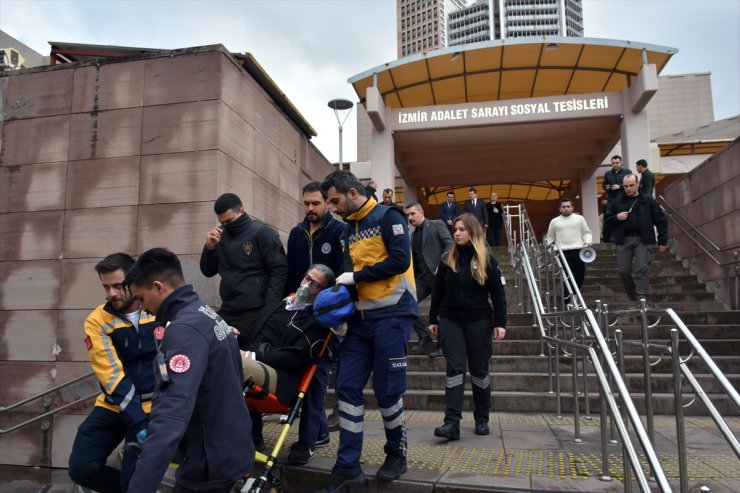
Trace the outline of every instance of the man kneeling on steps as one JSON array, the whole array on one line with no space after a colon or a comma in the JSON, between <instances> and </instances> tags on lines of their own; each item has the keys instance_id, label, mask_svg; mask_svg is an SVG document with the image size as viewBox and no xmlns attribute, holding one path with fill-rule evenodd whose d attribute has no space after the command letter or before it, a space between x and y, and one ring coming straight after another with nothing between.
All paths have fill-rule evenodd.
<instances>
[{"instance_id":1,"label":"man kneeling on steps","mask_svg":"<svg viewBox=\"0 0 740 493\"><path fill-rule=\"evenodd\" d=\"M309 269L296 293L277 303L265 307L255 325L256 335L247 351L242 352L244 382L249 381L276 395L282 403L289 405L293 402L304 370L319 355L327 330L313 314L312 307L313 302L319 292L334 285L335 277L331 269L323 264L314 264ZM309 423L301 419L299 427L299 440L290 446L289 462L295 464L305 464L313 458L316 446L328 445L330 436L320 437L314 444L318 423ZM255 419L253 434L256 442L264 443L261 430L261 420ZM323 403L327 388L323 387L324 395L319 397Z\"/></svg>"}]
</instances>

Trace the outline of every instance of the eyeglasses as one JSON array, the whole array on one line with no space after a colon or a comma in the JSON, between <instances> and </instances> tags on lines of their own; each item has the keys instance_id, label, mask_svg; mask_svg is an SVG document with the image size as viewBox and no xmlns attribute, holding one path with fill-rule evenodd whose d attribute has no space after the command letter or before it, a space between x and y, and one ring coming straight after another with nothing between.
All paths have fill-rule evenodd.
<instances>
[{"instance_id":1,"label":"eyeglasses","mask_svg":"<svg viewBox=\"0 0 740 493\"><path fill-rule=\"evenodd\" d=\"M305 274L304 281L308 281L310 286L311 287L318 290L323 289L323 287L319 282L312 278L311 278L309 274Z\"/></svg>"}]
</instances>

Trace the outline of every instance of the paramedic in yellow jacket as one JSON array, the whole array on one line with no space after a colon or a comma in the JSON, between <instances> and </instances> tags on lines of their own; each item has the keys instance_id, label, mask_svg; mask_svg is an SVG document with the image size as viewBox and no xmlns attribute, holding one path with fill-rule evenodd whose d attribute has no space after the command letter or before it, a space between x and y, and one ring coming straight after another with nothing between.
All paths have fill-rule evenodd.
<instances>
[{"instance_id":1,"label":"paramedic in yellow jacket","mask_svg":"<svg viewBox=\"0 0 740 493\"><path fill-rule=\"evenodd\" d=\"M125 253L115 253L106 257L95 266L106 296L106 303L97 307L85 320L85 343L93 370L99 382L101 391L90 414L79 427L69 460L69 475L77 484L101 493L126 492L137 461L135 454L127 452L123 455L121 471L106 465L106 459L121 442L144 442L155 382L153 367L156 350L154 331L158 326L153 315L143 310L138 302L121 287L126 274L135 260Z\"/></svg>"},{"instance_id":2,"label":"paramedic in yellow jacket","mask_svg":"<svg viewBox=\"0 0 740 493\"><path fill-rule=\"evenodd\" d=\"M335 171L328 176L320 187L327 193L329 206L348 223L342 239L345 255L345 271L336 280L337 284L356 285L356 313L348 322L348 332L342 345L336 384L340 424L340 436L336 462L328 484L321 492L337 492L345 487L365 481L359 462L362 449L364 404L363 389L371 373L373 377L373 389L382 416L386 434L385 461L375 476L381 481L393 481L407 470L406 459L407 446L402 397L406 389L407 345L415 319L419 316L411 257L411 249L407 221L403 210L396 205L386 206L366 196L365 188L354 175L345 171Z\"/></svg>"}]
</instances>

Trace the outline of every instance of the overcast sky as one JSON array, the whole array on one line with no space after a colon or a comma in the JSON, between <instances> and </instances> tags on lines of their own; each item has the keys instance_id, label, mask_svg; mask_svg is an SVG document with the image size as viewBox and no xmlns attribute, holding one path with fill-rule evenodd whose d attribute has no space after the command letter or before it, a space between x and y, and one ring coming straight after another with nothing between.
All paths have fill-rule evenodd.
<instances>
[{"instance_id":1,"label":"overcast sky","mask_svg":"<svg viewBox=\"0 0 740 493\"><path fill-rule=\"evenodd\" d=\"M171 49L222 43L230 52L251 52L283 91L320 135L312 140L330 161L338 161L337 121L326 103L337 96L355 101L357 97L347 81L349 77L396 59L395 30L395 0L233 0L229 1L145 0L0 0L0 29L44 55L49 55L49 41ZM680 52L673 57L662 75L711 71L716 120L740 114L740 0L583 0L585 37L625 40L677 48ZM344 141L344 161L356 159L354 110L345 124Z\"/></svg>"}]
</instances>

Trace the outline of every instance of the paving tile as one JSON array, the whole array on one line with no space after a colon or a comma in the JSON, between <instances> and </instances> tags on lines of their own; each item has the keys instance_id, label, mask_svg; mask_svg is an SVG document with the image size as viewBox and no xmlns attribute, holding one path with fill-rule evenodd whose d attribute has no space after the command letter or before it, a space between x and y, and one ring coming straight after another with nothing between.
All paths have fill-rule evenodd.
<instances>
[{"instance_id":1,"label":"paving tile","mask_svg":"<svg viewBox=\"0 0 740 493\"><path fill-rule=\"evenodd\" d=\"M144 105L148 106L165 104L219 99L221 95L221 59L227 56L218 50L209 52L184 55L173 57L162 57L146 59L144 90Z\"/></svg>"},{"instance_id":2,"label":"paving tile","mask_svg":"<svg viewBox=\"0 0 740 493\"><path fill-rule=\"evenodd\" d=\"M65 187L66 182L67 164L62 162L60 163L53 163L18 165L0 167L0 213L63 209L64 205L66 192Z\"/></svg>"},{"instance_id":3,"label":"paving tile","mask_svg":"<svg viewBox=\"0 0 740 493\"><path fill-rule=\"evenodd\" d=\"M0 327L4 328L0 336L0 360L13 361L54 361L58 350L56 345L57 341L57 310L6 310L0 312Z\"/></svg>"},{"instance_id":4,"label":"paving tile","mask_svg":"<svg viewBox=\"0 0 740 493\"><path fill-rule=\"evenodd\" d=\"M0 214L0 261L21 260L58 259L61 253L64 211L60 210L53 211L23 212L16 213Z\"/></svg>"},{"instance_id":5,"label":"paving tile","mask_svg":"<svg viewBox=\"0 0 740 493\"><path fill-rule=\"evenodd\" d=\"M65 215L63 251L64 259L102 257L114 252L134 252L136 245L137 217L137 207L131 206L115 207L68 210Z\"/></svg>"},{"instance_id":6,"label":"paving tile","mask_svg":"<svg viewBox=\"0 0 740 493\"><path fill-rule=\"evenodd\" d=\"M69 139L69 160L95 159L126 156L138 156L141 151L142 125L142 107L84 113L79 113L71 115L71 125Z\"/></svg>"},{"instance_id":7,"label":"paving tile","mask_svg":"<svg viewBox=\"0 0 740 493\"><path fill-rule=\"evenodd\" d=\"M6 166L41 163L65 162L68 158L70 119L69 115L42 117L19 120L8 120L3 123L3 138L4 146L3 151L0 155L0 166ZM43 141L43 145L37 144Z\"/></svg>"},{"instance_id":8,"label":"paving tile","mask_svg":"<svg viewBox=\"0 0 740 493\"><path fill-rule=\"evenodd\" d=\"M0 286L0 310L15 310L58 309L60 286L59 260L33 260L20 262L14 261L0 262L0 279L4 279Z\"/></svg>"},{"instance_id":9,"label":"paving tile","mask_svg":"<svg viewBox=\"0 0 740 493\"><path fill-rule=\"evenodd\" d=\"M121 206L136 206L139 202L139 182L140 156L131 156L78 161L69 161L68 166L66 209L99 208Z\"/></svg>"},{"instance_id":10,"label":"paving tile","mask_svg":"<svg viewBox=\"0 0 740 493\"><path fill-rule=\"evenodd\" d=\"M143 123L141 151L142 155L217 149L219 140L219 127L221 102L216 100L194 102L145 107L143 111Z\"/></svg>"},{"instance_id":11,"label":"paving tile","mask_svg":"<svg viewBox=\"0 0 740 493\"><path fill-rule=\"evenodd\" d=\"M141 107L143 103L143 94L145 67L145 60L81 67L74 70L74 81L72 103L72 113L99 111L114 109Z\"/></svg>"},{"instance_id":12,"label":"paving tile","mask_svg":"<svg viewBox=\"0 0 740 493\"><path fill-rule=\"evenodd\" d=\"M188 152L169 154L148 155L141 158L140 196L141 204L160 204L186 202L213 201L217 197L219 184L218 175L220 152L216 150Z\"/></svg>"},{"instance_id":13,"label":"paving tile","mask_svg":"<svg viewBox=\"0 0 740 493\"><path fill-rule=\"evenodd\" d=\"M138 240L136 251L141 252L154 247L165 247L177 254L200 254L204 245L206 233L217 224L212 201L206 202L192 202L177 204L143 205L139 207Z\"/></svg>"},{"instance_id":14,"label":"paving tile","mask_svg":"<svg viewBox=\"0 0 740 493\"><path fill-rule=\"evenodd\" d=\"M7 84L5 88L3 97L4 119L8 121L18 119L31 118L56 115L66 115L70 114L73 70L67 69L62 69L30 74L13 74L7 77Z\"/></svg>"}]
</instances>

